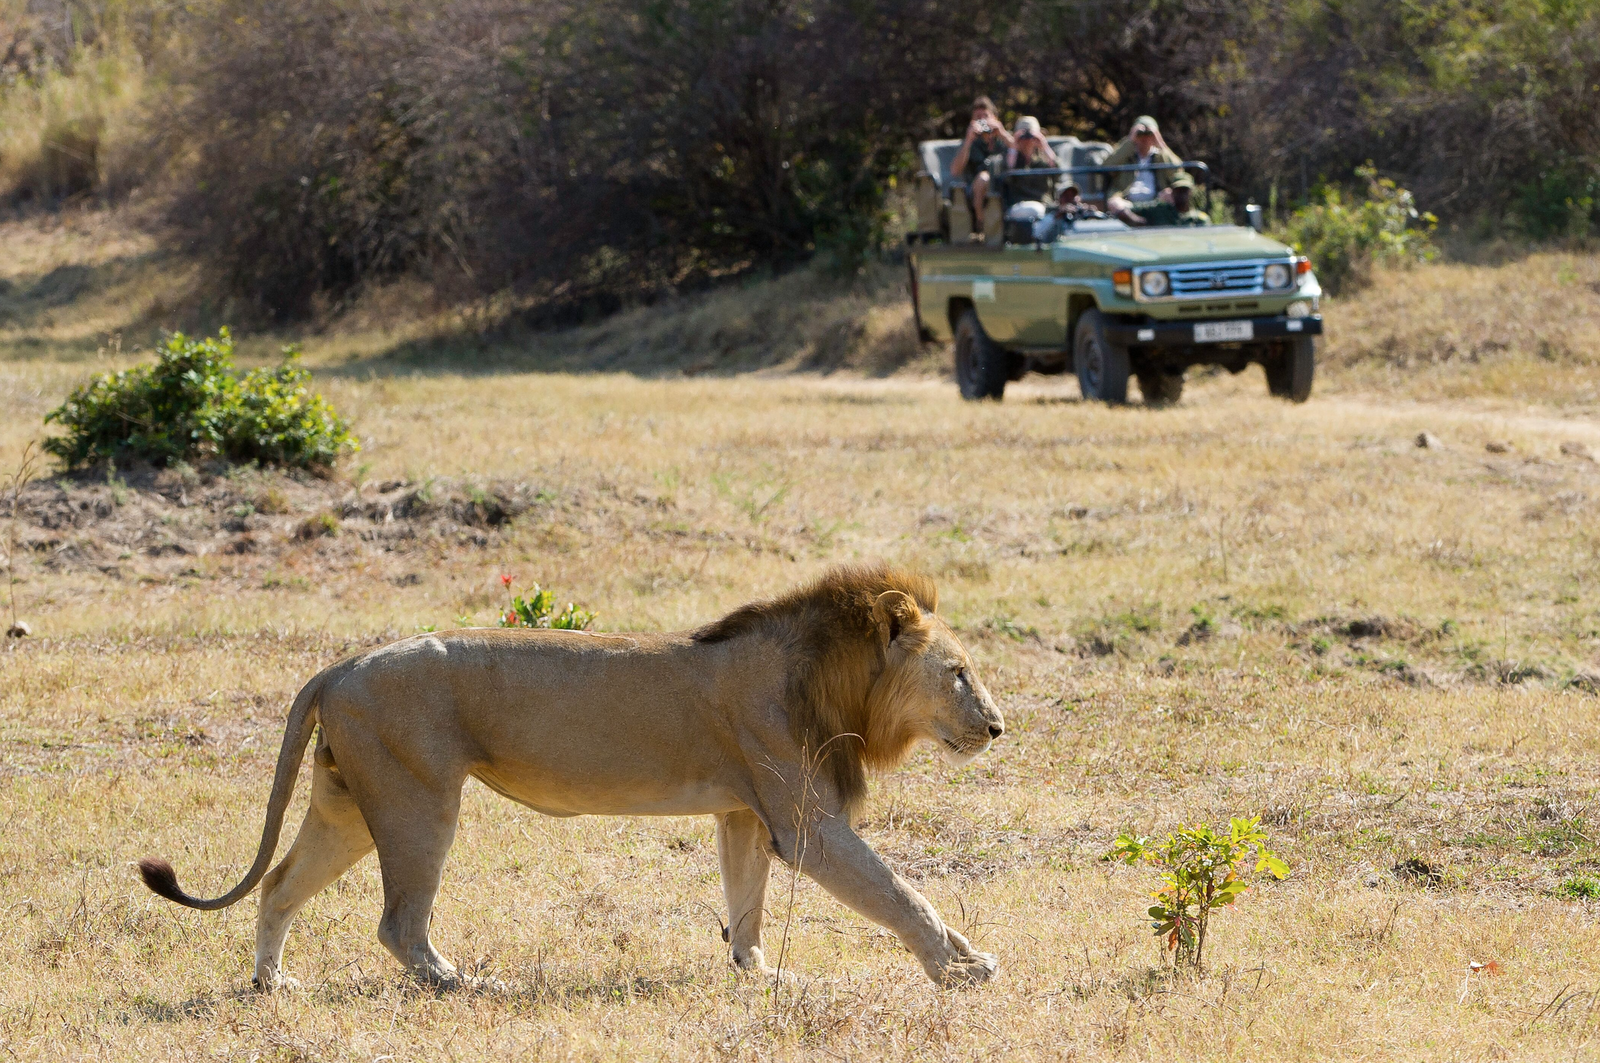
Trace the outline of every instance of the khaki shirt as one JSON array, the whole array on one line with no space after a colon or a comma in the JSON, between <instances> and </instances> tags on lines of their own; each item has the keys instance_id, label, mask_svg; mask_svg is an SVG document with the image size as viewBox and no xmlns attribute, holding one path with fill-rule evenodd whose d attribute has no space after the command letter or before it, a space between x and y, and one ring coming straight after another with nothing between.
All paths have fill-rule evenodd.
<instances>
[{"instance_id":1,"label":"khaki shirt","mask_svg":"<svg viewBox=\"0 0 1600 1063\"><path fill-rule=\"evenodd\" d=\"M1110 166L1133 165L1138 162L1137 149L1131 138L1125 138L1104 161L1101 165ZM1131 170L1107 175L1109 181L1107 192L1114 194L1123 192L1133 183L1136 172ZM1156 146L1147 161L1151 164L1180 164L1183 160L1172 151ZM1179 171L1174 169L1152 171L1158 191L1167 187Z\"/></svg>"}]
</instances>

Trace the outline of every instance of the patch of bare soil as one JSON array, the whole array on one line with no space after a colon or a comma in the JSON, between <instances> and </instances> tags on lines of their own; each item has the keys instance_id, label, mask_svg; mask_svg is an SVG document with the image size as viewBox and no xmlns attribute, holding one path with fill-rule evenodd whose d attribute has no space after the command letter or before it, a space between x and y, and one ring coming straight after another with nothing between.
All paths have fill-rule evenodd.
<instances>
[{"instance_id":1,"label":"patch of bare soil","mask_svg":"<svg viewBox=\"0 0 1600 1063\"><path fill-rule=\"evenodd\" d=\"M525 482L432 479L422 482L391 480L363 484L256 470L157 469L145 467L93 477L63 478L33 483L21 497L18 544L55 572L91 571L114 577L178 575L193 567L197 559L213 556L268 562L309 542L334 553L368 549L401 554L450 546L484 546L518 516L550 501L552 496Z\"/></svg>"}]
</instances>

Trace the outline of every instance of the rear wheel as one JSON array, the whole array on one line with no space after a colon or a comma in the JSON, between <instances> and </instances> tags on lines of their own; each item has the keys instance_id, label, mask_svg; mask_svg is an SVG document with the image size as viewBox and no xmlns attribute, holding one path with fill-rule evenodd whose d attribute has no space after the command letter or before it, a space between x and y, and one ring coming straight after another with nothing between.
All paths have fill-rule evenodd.
<instances>
[{"instance_id":1,"label":"rear wheel","mask_svg":"<svg viewBox=\"0 0 1600 1063\"><path fill-rule=\"evenodd\" d=\"M1146 406L1161 407L1175 405L1181 398L1184 382L1183 372L1169 373L1151 370L1137 373L1137 378Z\"/></svg>"},{"instance_id":2,"label":"rear wheel","mask_svg":"<svg viewBox=\"0 0 1600 1063\"><path fill-rule=\"evenodd\" d=\"M1106 338L1104 318L1099 310L1089 310L1082 315L1077 326L1074 345L1074 362L1083 399L1117 405L1126 403L1131 366L1127 348L1111 344Z\"/></svg>"},{"instance_id":3,"label":"rear wheel","mask_svg":"<svg viewBox=\"0 0 1600 1063\"><path fill-rule=\"evenodd\" d=\"M986 336L975 310L969 308L961 315L956 328L954 350L955 373L961 396L970 401L1002 398L1008 377L1008 353Z\"/></svg>"},{"instance_id":4,"label":"rear wheel","mask_svg":"<svg viewBox=\"0 0 1600 1063\"><path fill-rule=\"evenodd\" d=\"M1290 340L1285 349L1264 364L1270 394L1297 403L1305 402L1311 393L1315 368L1316 340L1315 336L1300 336Z\"/></svg>"}]
</instances>

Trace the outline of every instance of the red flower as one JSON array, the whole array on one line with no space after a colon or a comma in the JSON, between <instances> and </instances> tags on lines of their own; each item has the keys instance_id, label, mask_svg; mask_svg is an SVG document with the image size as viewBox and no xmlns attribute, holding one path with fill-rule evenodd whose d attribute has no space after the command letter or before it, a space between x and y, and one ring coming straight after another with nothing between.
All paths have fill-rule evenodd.
<instances>
[{"instance_id":1,"label":"red flower","mask_svg":"<svg viewBox=\"0 0 1600 1063\"><path fill-rule=\"evenodd\" d=\"M509 587L512 582L513 577L511 575L503 574L499 577L504 587Z\"/></svg>"}]
</instances>

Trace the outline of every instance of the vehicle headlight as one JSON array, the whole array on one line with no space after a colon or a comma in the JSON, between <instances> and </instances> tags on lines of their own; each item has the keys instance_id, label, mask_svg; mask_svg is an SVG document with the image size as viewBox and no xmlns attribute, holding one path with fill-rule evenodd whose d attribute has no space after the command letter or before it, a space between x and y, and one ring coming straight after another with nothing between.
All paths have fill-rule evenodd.
<instances>
[{"instance_id":1,"label":"vehicle headlight","mask_svg":"<svg viewBox=\"0 0 1600 1063\"><path fill-rule=\"evenodd\" d=\"M1149 271L1141 274L1139 283L1142 294L1149 298L1157 298L1167 295L1170 289L1170 281L1167 273L1160 271Z\"/></svg>"},{"instance_id":2,"label":"vehicle headlight","mask_svg":"<svg viewBox=\"0 0 1600 1063\"><path fill-rule=\"evenodd\" d=\"M1264 273L1264 284L1267 289L1284 289L1290 286L1294 278L1293 268L1289 264L1283 263L1272 263L1266 266Z\"/></svg>"},{"instance_id":3,"label":"vehicle headlight","mask_svg":"<svg viewBox=\"0 0 1600 1063\"><path fill-rule=\"evenodd\" d=\"M1312 315L1314 309L1311 300L1296 300L1288 305L1286 309L1286 316L1292 319L1306 318Z\"/></svg>"}]
</instances>

